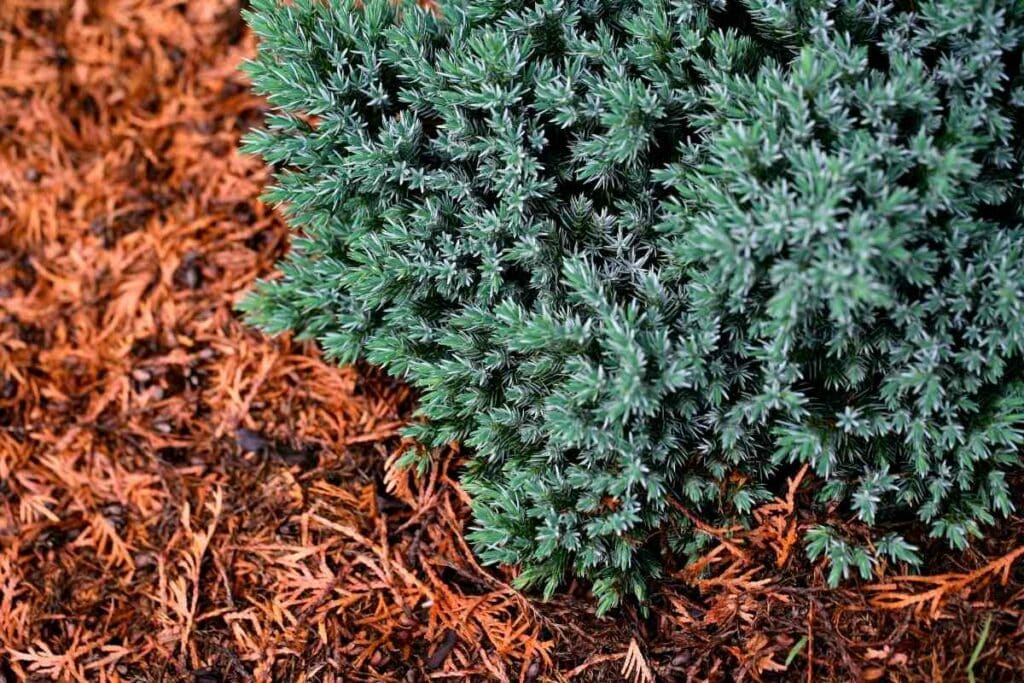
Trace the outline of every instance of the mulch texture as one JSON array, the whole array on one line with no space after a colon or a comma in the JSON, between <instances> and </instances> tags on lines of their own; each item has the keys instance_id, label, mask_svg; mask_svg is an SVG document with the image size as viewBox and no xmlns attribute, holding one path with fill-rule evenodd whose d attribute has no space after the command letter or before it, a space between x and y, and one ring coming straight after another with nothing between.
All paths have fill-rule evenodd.
<instances>
[{"instance_id":1,"label":"mulch texture","mask_svg":"<svg viewBox=\"0 0 1024 683\"><path fill-rule=\"evenodd\" d=\"M234 0L0 0L0 679L80 681L341 681L966 680L1015 680L1024 669L1024 522L1015 516L970 552L956 554L929 547L931 577L902 577L883 567L877 584L830 591L795 542L801 527L814 521L799 505L814 482L795 477L789 496L761 509L755 530L706 530L717 539L703 561L667 576L647 613L628 607L600 621L584 588L573 585L549 604L528 599L509 588L514 569L483 570L463 542L467 503L457 484L458 450L436 453L430 473L419 480L393 466L407 444L397 434L416 404L410 390L367 368L339 368L323 363L311 345L265 337L241 324L232 307L257 277L268 276L287 245L287 229L259 198L268 174L259 161L236 154L239 137L267 113L236 68L255 48Z\"/></svg>"}]
</instances>

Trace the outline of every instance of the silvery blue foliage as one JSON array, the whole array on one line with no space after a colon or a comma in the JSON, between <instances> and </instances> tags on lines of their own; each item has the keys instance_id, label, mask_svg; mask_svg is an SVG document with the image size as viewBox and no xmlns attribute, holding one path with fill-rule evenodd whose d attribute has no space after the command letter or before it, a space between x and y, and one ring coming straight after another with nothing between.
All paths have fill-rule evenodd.
<instances>
[{"instance_id":1,"label":"silvery blue foliage","mask_svg":"<svg viewBox=\"0 0 1024 683\"><path fill-rule=\"evenodd\" d=\"M520 583L552 591L571 574L590 580L605 611L630 593L642 599L666 552L692 550L701 540L675 502L709 519L742 518L806 462L821 481L820 496L871 526L916 519L918 529L961 547L1012 507L1006 476L1017 468L1024 431L1024 169L1022 145L1024 2L1004 0L443 0L435 12L386 2L254 0L248 19L261 40L259 55L247 68L276 111L246 145L278 170L270 199L281 204L298 234L276 280L266 282L242 305L251 320L270 332L297 330L342 363L364 357L419 388L424 421L409 430L428 446L461 441L472 455L463 479L477 515L471 541L486 562L522 565ZM915 546L883 527L871 549L819 527L808 534L808 553L829 558L834 582L855 573L868 577L880 557L916 564Z\"/></svg>"}]
</instances>

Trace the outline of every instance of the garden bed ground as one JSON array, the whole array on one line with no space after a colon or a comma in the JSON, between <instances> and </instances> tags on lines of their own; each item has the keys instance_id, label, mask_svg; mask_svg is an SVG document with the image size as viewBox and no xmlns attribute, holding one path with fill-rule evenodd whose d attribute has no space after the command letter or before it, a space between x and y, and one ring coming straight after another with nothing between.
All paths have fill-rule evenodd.
<instances>
[{"instance_id":1,"label":"garden bed ground","mask_svg":"<svg viewBox=\"0 0 1024 683\"><path fill-rule=\"evenodd\" d=\"M792 541L809 516L799 512L803 489L760 512L761 525L718 542L697 569L680 567L659 590L647 615L628 608L599 621L584 588L575 586L550 603L529 602L508 588L513 570L484 571L461 540L468 509L455 480L458 452L437 453L431 475L418 482L388 466L405 447L396 433L415 405L409 390L365 368L337 368L322 362L311 345L265 338L242 325L231 308L256 277L267 275L287 244L287 230L258 196L267 177L260 161L236 155L239 136L266 113L235 68L254 48L234 0L0 0L0 679L170 681L672 680L964 680L1012 680L1024 669L1024 525L1019 517L999 525L990 540L963 554L926 547L935 576L828 591L821 567L811 567Z\"/></svg>"}]
</instances>

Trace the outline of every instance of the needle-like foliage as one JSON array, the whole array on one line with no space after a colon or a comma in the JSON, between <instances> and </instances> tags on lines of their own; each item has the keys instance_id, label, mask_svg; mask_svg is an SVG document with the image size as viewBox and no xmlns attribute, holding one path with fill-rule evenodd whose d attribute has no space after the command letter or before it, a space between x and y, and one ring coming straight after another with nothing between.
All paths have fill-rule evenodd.
<instances>
[{"instance_id":1,"label":"needle-like foliage","mask_svg":"<svg viewBox=\"0 0 1024 683\"><path fill-rule=\"evenodd\" d=\"M429 446L458 440L473 454L463 479L476 504L473 543L485 562L522 565L521 583L552 591L571 574L590 580L604 610L628 594L643 598L666 553L698 543L690 517L743 518L804 462L818 475L821 498L872 526L906 521L959 547L1013 507L1007 482L1024 436L1024 183L1022 55L1024 3L1014 0L446 0L431 11L377 0L254 0L248 18L262 45L248 72L277 111L247 145L280 171L270 194L300 233L278 279L265 283L243 305L251 320L272 333L291 329L316 340L340 363L365 357L419 388L423 421L410 431ZM869 577L880 558L916 564L916 548L889 529L867 548L825 527L809 533L808 553L829 558L834 581L854 572Z\"/></svg>"}]
</instances>

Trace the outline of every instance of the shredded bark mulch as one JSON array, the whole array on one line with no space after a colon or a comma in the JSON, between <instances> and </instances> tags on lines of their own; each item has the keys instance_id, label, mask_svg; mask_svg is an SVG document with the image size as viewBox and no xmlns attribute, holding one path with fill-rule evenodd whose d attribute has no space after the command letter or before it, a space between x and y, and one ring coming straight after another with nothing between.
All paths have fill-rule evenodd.
<instances>
[{"instance_id":1,"label":"shredded bark mulch","mask_svg":"<svg viewBox=\"0 0 1024 683\"><path fill-rule=\"evenodd\" d=\"M236 68L255 48L234 0L0 0L0 679L82 681L341 681L966 680L1015 680L1024 669L1024 523L1015 516L968 553L926 547L934 575L914 578L883 567L877 584L832 591L795 543L799 529L813 521L798 503L814 483L796 477L788 497L762 509L755 529L705 529L715 539L701 563L672 571L645 613L628 608L598 620L584 588L573 586L549 604L528 599L509 588L515 571L481 569L462 538L468 510L457 480L458 450L435 453L430 473L419 479L393 466L408 444L397 435L415 405L409 389L366 368L337 368L322 362L312 345L261 336L241 323L232 308L257 277L268 275L287 245L287 229L259 197L268 175L260 161L236 154L239 137L266 114Z\"/></svg>"}]
</instances>

